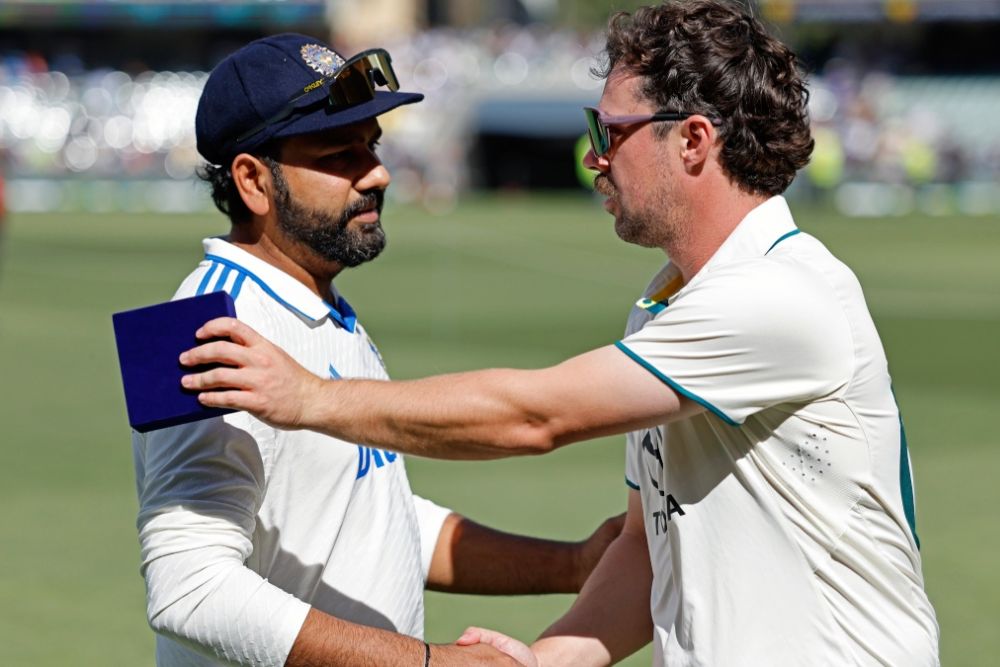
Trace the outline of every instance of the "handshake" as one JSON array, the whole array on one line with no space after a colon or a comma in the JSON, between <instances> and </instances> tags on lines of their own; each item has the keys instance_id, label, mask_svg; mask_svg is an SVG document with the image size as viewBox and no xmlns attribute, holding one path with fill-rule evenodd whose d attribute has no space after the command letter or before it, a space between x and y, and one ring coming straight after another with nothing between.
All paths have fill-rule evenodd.
<instances>
[{"instance_id":1,"label":"handshake","mask_svg":"<svg viewBox=\"0 0 1000 667\"><path fill-rule=\"evenodd\" d=\"M455 642L455 647L465 647L455 652L456 664L513 665L528 667L537 667L540 663L531 648L518 640L498 632L476 627L469 627ZM427 664L439 665L439 661L428 659ZM476 661L470 663L470 659Z\"/></svg>"}]
</instances>

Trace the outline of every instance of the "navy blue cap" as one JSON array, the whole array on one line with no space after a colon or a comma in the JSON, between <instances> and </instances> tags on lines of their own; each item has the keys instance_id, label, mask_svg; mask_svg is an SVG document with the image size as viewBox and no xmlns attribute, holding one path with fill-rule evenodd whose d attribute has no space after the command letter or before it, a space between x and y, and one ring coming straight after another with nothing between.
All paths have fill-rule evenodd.
<instances>
[{"instance_id":1,"label":"navy blue cap","mask_svg":"<svg viewBox=\"0 0 1000 667\"><path fill-rule=\"evenodd\" d=\"M319 79L332 73L346 60L317 39L300 34L285 33L256 40L229 55L213 69L202 92L196 115L197 148L201 155L212 164L228 164L238 153L251 151L272 139L311 133L339 127L375 117L399 106L423 100L423 94L377 90L373 99L345 108L331 108L326 103L326 86L320 86L296 102L296 111L287 118L273 124L238 143L237 139L280 112L290 100Z\"/></svg>"}]
</instances>

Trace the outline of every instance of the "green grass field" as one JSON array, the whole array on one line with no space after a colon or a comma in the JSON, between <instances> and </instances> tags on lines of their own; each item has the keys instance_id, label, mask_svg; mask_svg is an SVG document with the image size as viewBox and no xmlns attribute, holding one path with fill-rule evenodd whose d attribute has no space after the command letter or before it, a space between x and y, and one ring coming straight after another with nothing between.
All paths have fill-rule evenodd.
<instances>
[{"instance_id":1,"label":"green grass field","mask_svg":"<svg viewBox=\"0 0 1000 667\"><path fill-rule=\"evenodd\" d=\"M0 575L0 666L152 665L152 635L146 626L134 522L136 508L130 447L110 321L110 313L165 300L201 256L200 237L226 232L221 216L84 215L12 216L0 252L0 421L4 425L0 445L0 524L4 532ZM941 623L943 664L954 667L992 664L1000 650L997 509L1000 505L1000 443L988 423L1000 404L996 378L1000 363L1000 225L996 219L911 218L888 220L845 220L830 214L802 211L799 224L824 239L860 276L887 348L914 460L925 577ZM389 206L385 216L391 244L382 258L337 280L375 339L393 375L401 378L485 366L538 366L616 340L630 306L663 259L659 253L627 246L615 239L609 218L586 197L515 197L472 200L444 217ZM409 460L414 489L473 517L509 530L577 539L625 504L622 439L616 438L572 447L541 459L466 464ZM431 640L450 641L469 623L487 625L529 640L570 603L570 597L491 599L429 594L426 626ZM648 648L626 664L649 664Z\"/></svg>"}]
</instances>

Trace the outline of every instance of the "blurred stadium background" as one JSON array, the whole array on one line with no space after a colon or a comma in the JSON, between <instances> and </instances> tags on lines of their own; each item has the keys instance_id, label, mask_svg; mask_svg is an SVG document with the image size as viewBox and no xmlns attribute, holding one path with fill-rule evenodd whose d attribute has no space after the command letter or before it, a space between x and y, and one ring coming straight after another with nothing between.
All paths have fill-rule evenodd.
<instances>
[{"instance_id":1,"label":"blurred stadium background","mask_svg":"<svg viewBox=\"0 0 1000 667\"><path fill-rule=\"evenodd\" d=\"M145 626L135 535L131 458L109 314L166 299L200 255L199 238L227 231L198 181L192 118L207 71L227 53L257 36L293 29L327 39L346 54L374 44L390 48L404 89L425 92L426 102L386 116L382 154L395 176L384 219L392 242L383 259L338 280L376 339L394 376L405 377L491 365L530 366L550 363L618 337L630 304L663 257L619 242L576 165L584 129L579 108L598 99L602 83L589 74L608 12L644 3L571 0L365 0L217 2L92 2L3 0L0 9L0 192L8 213L0 235L0 455L0 524L5 534L0 563L0 665L151 665L153 637ZM913 451L926 579L941 622L943 665L989 665L1000 651L997 513L1000 454L990 420L998 403L1000 304L1000 2L992 0L759 0L753 8L799 51L811 74L811 110L818 144L813 162L788 194L803 227L819 236L858 271L886 344ZM425 495L512 530L577 538L624 504L622 440L608 439L537 460L463 464L410 460L413 485ZM500 600L429 595L427 632L434 641L450 641L469 623L493 626L529 640L571 602L567 597ZM649 664L648 650L626 664Z\"/></svg>"}]
</instances>

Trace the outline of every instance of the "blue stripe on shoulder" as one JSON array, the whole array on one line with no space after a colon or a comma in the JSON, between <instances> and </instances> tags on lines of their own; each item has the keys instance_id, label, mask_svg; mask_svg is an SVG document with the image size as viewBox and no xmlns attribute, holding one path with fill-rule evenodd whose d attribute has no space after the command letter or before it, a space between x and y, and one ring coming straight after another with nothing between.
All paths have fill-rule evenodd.
<instances>
[{"instance_id":1,"label":"blue stripe on shoulder","mask_svg":"<svg viewBox=\"0 0 1000 667\"><path fill-rule=\"evenodd\" d=\"M244 282L246 278L246 273L240 271L234 283L232 290L230 294L234 301L238 298Z\"/></svg>"},{"instance_id":2,"label":"blue stripe on shoulder","mask_svg":"<svg viewBox=\"0 0 1000 667\"><path fill-rule=\"evenodd\" d=\"M238 282L242 288L242 278L248 277L254 282L267 294L275 300L300 316L310 321L317 321L311 317L283 299L259 277L252 272L231 261L215 255L207 254L205 258L240 273L241 278ZM346 330L351 333L355 332L356 316L345 300L341 298L338 302L341 310L345 311L343 317L337 309L330 307L330 316Z\"/></svg>"},{"instance_id":3,"label":"blue stripe on shoulder","mask_svg":"<svg viewBox=\"0 0 1000 667\"><path fill-rule=\"evenodd\" d=\"M219 265L213 261L198 287L195 294L196 296L204 294L212 277Z\"/></svg>"},{"instance_id":4,"label":"blue stripe on shoulder","mask_svg":"<svg viewBox=\"0 0 1000 667\"><path fill-rule=\"evenodd\" d=\"M733 420L725 414L718 408L706 400L687 390L682 387L672 379L662 373L651 364L627 347L622 341L617 341L615 346L679 394L701 405L731 426L737 427L741 425Z\"/></svg>"},{"instance_id":5,"label":"blue stripe on shoulder","mask_svg":"<svg viewBox=\"0 0 1000 667\"><path fill-rule=\"evenodd\" d=\"M250 278L263 290L271 297L297 314L313 322L314 318L310 317L301 311L279 297L266 283L253 273L234 263L229 260L213 255L206 255L207 258L224 266L231 267Z\"/></svg>"},{"instance_id":6,"label":"blue stripe on shoulder","mask_svg":"<svg viewBox=\"0 0 1000 667\"><path fill-rule=\"evenodd\" d=\"M221 272L218 279L216 280L213 291L224 291L224 287L227 280L229 276L232 271L232 267L226 266Z\"/></svg>"}]
</instances>

